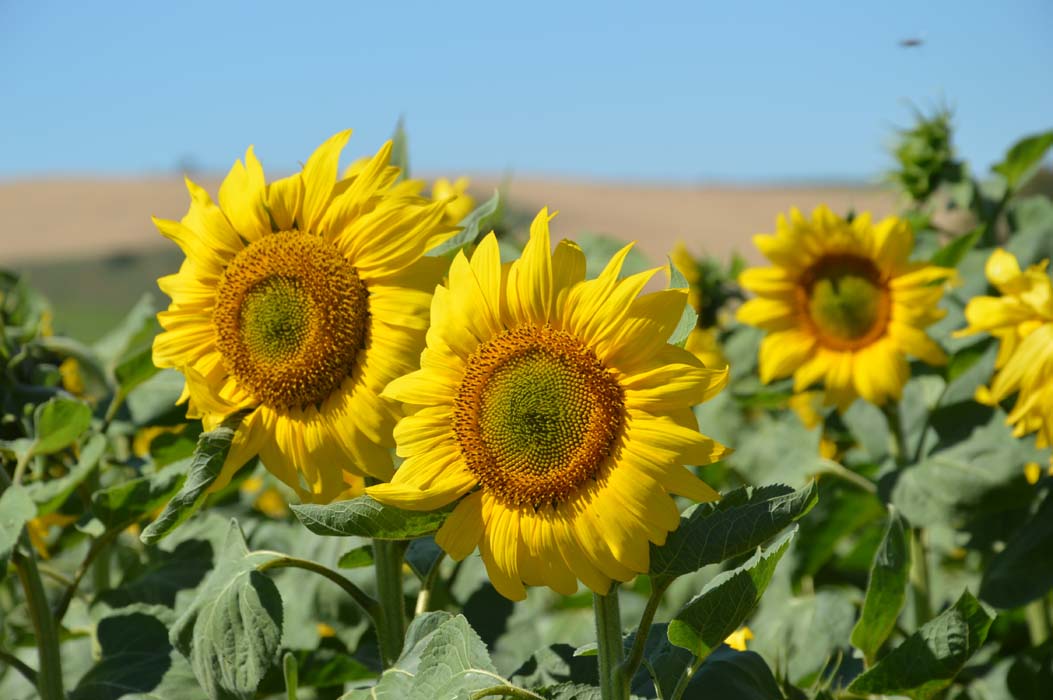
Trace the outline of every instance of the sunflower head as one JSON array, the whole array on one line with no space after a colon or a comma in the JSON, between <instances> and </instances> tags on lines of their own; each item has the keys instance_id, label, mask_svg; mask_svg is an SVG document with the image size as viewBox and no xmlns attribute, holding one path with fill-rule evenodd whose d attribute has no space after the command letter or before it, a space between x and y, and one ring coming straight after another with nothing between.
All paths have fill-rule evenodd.
<instances>
[{"instance_id":1,"label":"sunflower head","mask_svg":"<svg viewBox=\"0 0 1053 700\"><path fill-rule=\"evenodd\" d=\"M405 459L390 483L369 487L368 492L382 502L420 511L458 504L436 536L437 543L458 560L478 547L496 589L511 599L524 597L524 584L548 586L565 594L575 591L579 579L595 591L606 592L612 580L625 580L647 570L650 543L661 543L680 520L671 493L708 501L718 495L684 467L712 462L726 450L698 433L691 406L712 397L727 382L727 370L706 369L691 353L666 342L678 322L686 302L686 290L673 289L640 296L655 269L624 278L619 274L629 246L619 252L597 279L585 280L585 258L580 248L567 240L551 250L548 212L541 211L520 260L502 266L495 235L488 235L469 259L461 253L452 262L447 285L437 289L432 306L432 325L419 370L389 384L384 394L406 404L410 413L395 429L398 454Z\"/></svg>"},{"instance_id":2,"label":"sunflower head","mask_svg":"<svg viewBox=\"0 0 1053 700\"><path fill-rule=\"evenodd\" d=\"M985 270L988 281L1002 296L981 296L971 299L964 310L969 326L956 332L958 337L987 331L1000 341L995 374L989 387L979 387L976 400L989 405L997 405L1014 394L1018 394L1014 407L1008 418L1017 436L1038 432L1039 447L1053 443L1053 283L1047 271L1048 259L1022 270L1017 259L1005 250L996 248L986 263Z\"/></svg>"},{"instance_id":3,"label":"sunflower head","mask_svg":"<svg viewBox=\"0 0 1053 700\"><path fill-rule=\"evenodd\" d=\"M796 393L822 381L826 402L845 409L858 395L877 405L899 397L909 376L906 355L912 355L934 365L946 360L943 350L926 335L924 329L945 314L937 308L946 283L955 276L952 269L908 261L913 247L913 233L906 221L891 216L874 225L868 213L846 222L825 207L818 207L809 220L795 209L788 218L779 216L776 234L755 236L755 244L774 265L744 270L739 279L741 286L757 296L739 307L738 320L768 331L760 347L760 375L764 382L792 375Z\"/></svg>"},{"instance_id":4,"label":"sunflower head","mask_svg":"<svg viewBox=\"0 0 1053 700\"><path fill-rule=\"evenodd\" d=\"M390 165L390 143L338 176L338 158L350 134L344 131L328 140L309 158L301 172L269 184L251 148L221 184L217 205L204 190L188 180L191 207L181 222L155 220L160 231L180 246L187 257L179 272L158 281L173 303L158 316L164 330L153 343L155 364L184 372L189 416L201 418L209 429L234 412L247 411L215 489L227 483L234 471L254 455L305 500L327 501L360 486L364 475L386 478L393 470L388 448L398 408L378 398L388 381L415 368L427 324L430 291L442 273L442 263L422 254L455 230L444 222L444 205L421 198L422 183L399 179L399 169Z\"/></svg>"}]
</instances>

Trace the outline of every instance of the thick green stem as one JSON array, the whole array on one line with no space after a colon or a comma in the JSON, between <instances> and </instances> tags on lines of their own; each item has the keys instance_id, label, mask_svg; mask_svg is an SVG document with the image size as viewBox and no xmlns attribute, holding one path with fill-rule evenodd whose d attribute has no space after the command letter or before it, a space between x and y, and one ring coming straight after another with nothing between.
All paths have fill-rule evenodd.
<instances>
[{"instance_id":1,"label":"thick green stem","mask_svg":"<svg viewBox=\"0 0 1053 700\"><path fill-rule=\"evenodd\" d=\"M50 610L34 555L30 550L16 555L15 561L17 569L25 594L31 618L36 634L39 657L39 671L37 675L37 687L42 700L64 700L61 660L56 622Z\"/></svg>"},{"instance_id":2,"label":"thick green stem","mask_svg":"<svg viewBox=\"0 0 1053 700\"><path fill-rule=\"evenodd\" d=\"M607 595L593 594L593 604L597 634L599 675L602 700L629 700L629 683L623 672L622 666L623 658L623 642L617 588L617 584L613 584Z\"/></svg>"},{"instance_id":3,"label":"thick green stem","mask_svg":"<svg viewBox=\"0 0 1053 700\"><path fill-rule=\"evenodd\" d=\"M376 628L379 640L381 653L385 667L393 665L401 653L405 634L405 606L402 576L402 566L405 543L397 541L374 539L374 558L379 606Z\"/></svg>"},{"instance_id":4,"label":"thick green stem","mask_svg":"<svg viewBox=\"0 0 1053 700\"><path fill-rule=\"evenodd\" d=\"M628 656L621 666L621 674L630 685L633 677L638 669L642 660L649 631L662 598L672 579L652 579L652 590L643 613L635 636L633 645Z\"/></svg>"},{"instance_id":5,"label":"thick green stem","mask_svg":"<svg viewBox=\"0 0 1053 700\"><path fill-rule=\"evenodd\" d=\"M924 540L925 536L923 531L919 528L913 528L911 532L911 562L910 579L915 621L915 629L919 628L932 617L930 594L928 559Z\"/></svg>"},{"instance_id":6,"label":"thick green stem","mask_svg":"<svg viewBox=\"0 0 1053 700\"><path fill-rule=\"evenodd\" d=\"M695 674L697 673L704 659L695 657L689 667L684 671L672 693L669 700L681 700Z\"/></svg>"}]
</instances>

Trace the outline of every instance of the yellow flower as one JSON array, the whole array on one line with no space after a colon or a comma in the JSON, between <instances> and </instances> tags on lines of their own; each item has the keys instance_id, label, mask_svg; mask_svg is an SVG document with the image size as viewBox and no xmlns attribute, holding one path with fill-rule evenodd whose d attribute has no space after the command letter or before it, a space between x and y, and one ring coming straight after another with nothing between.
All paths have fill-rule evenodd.
<instances>
[{"instance_id":1,"label":"yellow flower","mask_svg":"<svg viewBox=\"0 0 1053 700\"><path fill-rule=\"evenodd\" d=\"M67 391L76 396L82 396L85 391L85 385L78 361L72 357L68 357L63 360L58 369L61 377L63 388Z\"/></svg>"},{"instance_id":2,"label":"yellow flower","mask_svg":"<svg viewBox=\"0 0 1053 700\"><path fill-rule=\"evenodd\" d=\"M747 651L747 641L754 639L752 631L748 627L743 626L728 636L724 643L733 649L740 651Z\"/></svg>"},{"instance_id":3,"label":"yellow flower","mask_svg":"<svg viewBox=\"0 0 1053 700\"><path fill-rule=\"evenodd\" d=\"M606 593L612 580L625 581L649 569L649 543L661 544L680 521L671 493L702 501L716 500L720 495L683 466L708 464L727 453L725 448L700 434L690 406L713 397L727 382L728 372L706 369L690 352L666 343L686 305L686 289L672 289L639 296L655 269L618 279L630 244L618 252L597 279L585 281L585 256L576 244L563 240L551 251L548 210L542 210L531 225L530 238L519 260L503 268L495 235L486 236L470 260L460 253L451 264L448 284L435 290L431 327L419 370L390 384L384 394L412 406L413 414L401 420L395 430L398 454L406 458L390 483L367 488L367 492L382 502L413 510L430 510L460 501L436 536L437 543L457 561L478 547L494 587L513 601L525 597L524 585L546 585L565 595L575 592L578 579L595 592Z\"/></svg>"},{"instance_id":4,"label":"yellow flower","mask_svg":"<svg viewBox=\"0 0 1053 700\"><path fill-rule=\"evenodd\" d=\"M447 223L455 225L460 223L475 207L475 200L466 192L470 182L468 178L462 177L451 183L447 178L439 178L432 185L431 194L433 201L445 203L445 219Z\"/></svg>"},{"instance_id":5,"label":"yellow flower","mask_svg":"<svg viewBox=\"0 0 1053 700\"><path fill-rule=\"evenodd\" d=\"M1003 249L996 249L988 260L985 269L988 280L1003 294L999 297L981 296L970 300L965 311L968 327L955 333L960 336L986 331L1001 341L991 386L979 388L976 398L982 403L995 405L1017 392L1018 397L1008 419L1017 437L1038 431L1037 441L1038 447L1048 447L1053 441L1053 282L1046 271L1048 260L1022 271L1016 258Z\"/></svg>"},{"instance_id":6,"label":"yellow flower","mask_svg":"<svg viewBox=\"0 0 1053 700\"><path fill-rule=\"evenodd\" d=\"M944 352L923 330L945 314L937 308L946 282L955 276L952 269L908 261L913 247L913 233L907 221L890 216L875 225L865 213L848 223L821 205L808 220L795 208L789 218L779 215L776 234L755 236L755 244L775 266L746 269L740 276L740 285L758 296L739 307L738 320L768 331L759 351L759 373L764 383L793 374L796 393L823 381L826 402L844 411L858 395L877 405L899 397L910 374L905 355L910 354L932 365L947 361Z\"/></svg>"},{"instance_id":7,"label":"yellow flower","mask_svg":"<svg viewBox=\"0 0 1053 700\"><path fill-rule=\"evenodd\" d=\"M723 353L717 337L716 328L695 328L690 333L685 344L685 348L699 359L707 368L716 369L722 369L728 367L729 363Z\"/></svg>"},{"instance_id":8,"label":"yellow flower","mask_svg":"<svg viewBox=\"0 0 1053 700\"><path fill-rule=\"evenodd\" d=\"M385 480L394 471L388 447L394 446L391 431L399 415L397 406L379 399L380 390L392 379L415 369L424 340L432 291L444 271L443 262L422 254L455 230L443 223L444 205L420 198L421 182L396 182L400 171L390 164L391 142L338 182L338 158L351 132L334 135L313 153L300 173L268 184L251 147L220 185L218 207L204 190L188 180L191 208L181 222L154 219L161 232L179 245L187 257L178 273L159 279L159 287L173 299L168 309L157 317L165 330L154 340L154 362L161 367L174 367L185 373L189 417L202 419L206 429L213 429L225 416L248 409L214 489L222 488L245 462L258 453L266 467L307 501L328 502L368 475Z\"/></svg>"},{"instance_id":9,"label":"yellow flower","mask_svg":"<svg viewBox=\"0 0 1053 700\"><path fill-rule=\"evenodd\" d=\"M74 515L68 515L58 512L53 512L46 515L31 519L27 524L27 531L31 544L42 559L49 559L50 555L47 545L47 539L51 526L62 528L79 519Z\"/></svg>"}]
</instances>

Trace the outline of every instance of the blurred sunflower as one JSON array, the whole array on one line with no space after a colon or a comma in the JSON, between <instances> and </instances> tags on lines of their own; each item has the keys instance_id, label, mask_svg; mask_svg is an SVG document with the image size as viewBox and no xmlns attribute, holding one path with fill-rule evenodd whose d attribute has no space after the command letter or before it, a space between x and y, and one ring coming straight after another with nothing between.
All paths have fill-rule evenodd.
<instances>
[{"instance_id":1,"label":"blurred sunflower","mask_svg":"<svg viewBox=\"0 0 1053 700\"><path fill-rule=\"evenodd\" d=\"M218 207L204 190L188 180L191 206L181 222L154 219L162 234L176 242L187 256L179 272L157 282L173 301L158 317L164 330L153 343L154 362L161 367L174 367L185 373L189 417L202 419L206 429L212 429L227 415L247 409L214 490L223 487L247 460L258 453L268 469L306 500L326 503L347 490L360 488L363 475L387 479L393 468L389 450L398 409L379 399L380 390L392 379L415 369L424 340L432 289L443 273L443 263L422 254L455 230L443 222L444 205L420 198L421 182L398 181L399 169L390 165L391 142L342 180L337 179L338 158L351 133L345 130L329 139L308 159L301 172L268 184L251 147L220 185Z\"/></svg>"},{"instance_id":2,"label":"blurred sunflower","mask_svg":"<svg viewBox=\"0 0 1053 700\"><path fill-rule=\"evenodd\" d=\"M460 223L475 207L475 200L466 192L470 182L469 178L462 177L451 183L447 178L438 178L433 184L431 190L431 198L435 201L445 202L447 223L455 225Z\"/></svg>"},{"instance_id":3,"label":"blurred sunflower","mask_svg":"<svg viewBox=\"0 0 1053 700\"><path fill-rule=\"evenodd\" d=\"M457 561L478 547L492 583L501 594L513 600L525 598L524 585L546 585L565 595L575 592L578 579L598 594L607 592L612 580L624 581L649 569L649 543L661 544L680 521L671 493L704 502L720 496L684 466L707 464L725 455L727 449L700 434L690 407L715 395L727 383L728 372L706 369L690 352L666 343L685 306L687 290L672 289L639 296L655 269L618 279L629 245L618 252L597 279L585 281L585 257L578 245L564 240L551 252L548 210L542 210L534 221L521 258L507 267L501 264L496 236L486 236L469 261L462 252L452 261L447 285L436 290L432 306L432 323L420 370L394 381L383 393L410 406L412 411L395 429L398 455L406 458L390 483L370 487L367 492L384 503L415 510L431 510L459 501L435 539Z\"/></svg>"},{"instance_id":4,"label":"blurred sunflower","mask_svg":"<svg viewBox=\"0 0 1053 700\"><path fill-rule=\"evenodd\" d=\"M905 355L910 354L932 365L946 362L945 352L923 331L946 313L937 308L946 282L954 278L954 270L909 260L915 238L907 221L891 216L874 225L865 213L848 222L821 205L808 220L795 208L788 219L780 214L775 235L756 235L755 244L775 266L747 269L740 274L740 285L758 296L739 307L738 320L768 331L759 350L759 374L764 383L793 374L795 393L823 381L826 402L844 410L858 396L878 405L899 397L910 374Z\"/></svg>"},{"instance_id":5,"label":"blurred sunflower","mask_svg":"<svg viewBox=\"0 0 1053 700\"><path fill-rule=\"evenodd\" d=\"M1038 431L1037 445L1045 447L1053 443L1053 282L1046 270L1048 260L1022 271L1018 261L1012 254L1002 249L996 249L987 261L985 271L988 281L1003 295L999 297L983 296L970 299L965 311L968 327L956 332L957 337L986 331L999 340L1000 344L995 366L997 370L989 387L980 387L975 398L982 403L996 405L1017 392L1018 397L1008 419L1017 437Z\"/></svg>"}]
</instances>

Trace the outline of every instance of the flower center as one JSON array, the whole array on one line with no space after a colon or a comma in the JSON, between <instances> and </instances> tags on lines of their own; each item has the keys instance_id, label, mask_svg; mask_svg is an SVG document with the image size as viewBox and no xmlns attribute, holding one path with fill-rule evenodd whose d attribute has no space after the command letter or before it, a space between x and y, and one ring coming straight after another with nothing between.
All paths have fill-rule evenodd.
<instances>
[{"instance_id":1,"label":"flower center","mask_svg":"<svg viewBox=\"0 0 1053 700\"><path fill-rule=\"evenodd\" d=\"M455 403L454 430L468 465L483 487L508 505L540 505L563 501L589 480L596 478L624 427L624 390L591 350L567 333L547 327L523 326L504 332L478 347L468 360L468 367Z\"/></svg>"},{"instance_id":2,"label":"flower center","mask_svg":"<svg viewBox=\"0 0 1053 700\"><path fill-rule=\"evenodd\" d=\"M350 373L359 350L364 347L368 320L368 292L355 270L336 249L319 236L295 231L268 235L241 251L226 269L219 284L213 321L217 335L217 344L228 370L263 403L272 407L284 409L320 403L334 391Z\"/></svg>"},{"instance_id":3,"label":"flower center","mask_svg":"<svg viewBox=\"0 0 1053 700\"><path fill-rule=\"evenodd\" d=\"M805 273L802 286L805 291L804 307L816 329L821 343L831 348L841 350L860 348L870 344L884 333L889 319L891 303L889 291L874 263L868 259L849 255L838 255L823 258Z\"/></svg>"}]
</instances>

